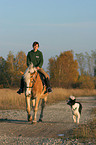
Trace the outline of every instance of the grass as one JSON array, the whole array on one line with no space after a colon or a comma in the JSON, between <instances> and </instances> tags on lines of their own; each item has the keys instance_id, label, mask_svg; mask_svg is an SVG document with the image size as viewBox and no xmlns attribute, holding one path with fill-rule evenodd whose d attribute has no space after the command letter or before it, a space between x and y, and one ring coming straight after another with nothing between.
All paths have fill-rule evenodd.
<instances>
[{"instance_id":1,"label":"grass","mask_svg":"<svg viewBox=\"0 0 96 145\"><path fill-rule=\"evenodd\" d=\"M48 99L48 103L51 103L49 104L54 103L61 101L67 100L70 95L73 95L77 97L90 96L96 96L96 90L95 89L89 90L91 89L71 89L57 88L53 88L53 93L49 94Z\"/></svg>"},{"instance_id":2,"label":"grass","mask_svg":"<svg viewBox=\"0 0 96 145\"><path fill-rule=\"evenodd\" d=\"M94 114L94 119L93 117L92 121L86 123L88 124L80 124L74 128L70 130L66 133L66 137L68 137L70 139L78 140L76 139L80 140L78 141L83 143L86 144L90 142L94 144L96 144L96 106L94 109L93 108L91 113ZM62 137L62 139L66 139L64 138Z\"/></svg>"},{"instance_id":3,"label":"grass","mask_svg":"<svg viewBox=\"0 0 96 145\"><path fill-rule=\"evenodd\" d=\"M94 120L86 124L81 125L77 126L79 127L73 130L74 136L76 138L77 138L81 139L85 141L86 140L94 140L96 142L95 138L96 140L96 118L94 119L92 119Z\"/></svg>"},{"instance_id":4,"label":"grass","mask_svg":"<svg viewBox=\"0 0 96 145\"><path fill-rule=\"evenodd\" d=\"M17 90L9 89L0 89L0 109L6 110L9 109L25 109L25 98L24 94L20 95L19 95L15 92L17 92Z\"/></svg>"},{"instance_id":5,"label":"grass","mask_svg":"<svg viewBox=\"0 0 96 145\"><path fill-rule=\"evenodd\" d=\"M74 138L78 138L80 141L85 142L94 142L92 143L96 144L96 109L95 107L93 110L92 108L92 114L94 114L95 116L92 121L91 121L86 124L82 124L77 127L78 128L73 129L73 136Z\"/></svg>"},{"instance_id":6,"label":"grass","mask_svg":"<svg viewBox=\"0 0 96 145\"><path fill-rule=\"evenodd\" d=\"M3 88L5 89L0 89L0 109L25 109L25 97L24 93L20 95L19 95L16 93L18 89L7 89ZM70 95L75 95L76 97L83 96L95 96L96 94L96 90L94 89L95 90L77 89L69 89L57 88L53 88L53 93L51 93L48 95L48 99L47 104L58 103L56 102L67 100Z\"/></svg>"},{"instance_id":7,"label":"grass","mask_svg":"<svg viewBox=\"0 0 96 145\"><path fill-rule=\"evenodd\" d=\"M25 97L24 93L20 95L19 95L16 93L18 89L0 89L0 109L24 109L25 111ZM89 122L86 124L81 124L77 126L79 127L77 127L72 130L68 132L68 137L69 135L72 140L72 138L74 139L78 139L82 142L90 142L90 141L94 142L95 145L96 143L96 117L94 117L94 119L90 122ZM77 89L69 89L57 88L53 88L53 93L50 93L48 96L48 104L57 103L57 102L67 100L70 95L75 95L76 97L85 96L95 96L96 94L96 90L94 89L95 90ZM92 111L92 114L96 114L96 109L95 107Z\"/></svg>"}]
</instances>

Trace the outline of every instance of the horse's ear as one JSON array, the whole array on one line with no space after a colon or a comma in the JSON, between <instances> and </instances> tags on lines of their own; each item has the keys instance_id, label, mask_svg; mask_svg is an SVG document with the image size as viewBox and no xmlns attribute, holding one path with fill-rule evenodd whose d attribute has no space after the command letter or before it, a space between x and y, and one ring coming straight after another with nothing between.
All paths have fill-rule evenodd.
<instances>
[{"instance_id":1,"label":"horse's ear","mask_svg":"<svg viewBox=\"0 0 96 145\"><path fill-rule=\"evenodd\" d=\"M30 66L31 64L31 67L33 67L33 63L31 62Z\"/></svg>"},{"instance_id":2,"label":"horse's ear","mask_svg":"<svg viewBox=\"0 0 96 145\"><path fill-rule=\"evenodd\" d=\"M34 67L34 70L37 71L37 69L38 68Z\"/></svg>"}]
</instances>

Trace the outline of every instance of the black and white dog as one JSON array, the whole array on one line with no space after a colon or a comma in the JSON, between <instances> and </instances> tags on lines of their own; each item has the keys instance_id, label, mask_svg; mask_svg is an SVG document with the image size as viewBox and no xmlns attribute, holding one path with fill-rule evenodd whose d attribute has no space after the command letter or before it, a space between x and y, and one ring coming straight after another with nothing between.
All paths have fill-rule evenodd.
<instances>
[{"instance_id":1,"label":"black and white dog","mask_svg":"<svg viewBox=\"0 0 96 145\"><path fill-rule=\"evenodd\" d=\"M76 97L74 96L70 96L68 102L67 100L67 104L71 106L72 112L74 123L75 123L79 124L79 120L81 115L82 106L81 103L77 102L76 101Z\"/></svg>"}]
</instances>

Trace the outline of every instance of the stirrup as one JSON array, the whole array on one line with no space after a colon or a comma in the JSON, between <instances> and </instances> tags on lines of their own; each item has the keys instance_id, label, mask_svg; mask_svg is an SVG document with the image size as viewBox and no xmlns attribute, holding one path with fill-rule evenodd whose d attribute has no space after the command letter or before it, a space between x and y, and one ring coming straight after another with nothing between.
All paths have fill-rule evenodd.
<instances>
[{"instance_id":1,"label":"stirrup","mask_svg":"<svg viewBox=\"0 0 96 145\"><path fill-rule=\"evenodd\" d=\"M51 93L52 91L51 87L48 87L47 90L48 93Z\"/></svg>"}]
</instances>

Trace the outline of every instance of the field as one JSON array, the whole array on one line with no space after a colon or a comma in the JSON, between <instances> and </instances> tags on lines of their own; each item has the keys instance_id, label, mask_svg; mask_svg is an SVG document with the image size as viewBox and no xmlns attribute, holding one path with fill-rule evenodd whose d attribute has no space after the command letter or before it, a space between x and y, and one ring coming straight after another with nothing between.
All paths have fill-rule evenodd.
<instances>
[{"instance_id":1,"label":"field","mask_svg":"<svg viewBox=\"0 0 96 145\"><path fill-rule=\"evenodd\" d=\"M25 111L25 97L24 93L20 95L16 93L18 89L0 89L0 109L6 110L7 109L24 109ZM52 93L48 95L48 99L47 104L51 104L66 100L67 100L70 95L75 95L76 97L91 96L96 96L96 92L95 88L94 90L82 89L84 90L80 89L69 89L57 88L53 88L53 93Z\"/></svg>"},{"instance_id":2,"label":"field","mask_svg":"<svg viewBox=\"0 0 96 145\"><path fill-rule=\"evenodd\" d=\"M1 120L2 126L1 124L2 129L1 131L2 133L5 132L7 133L7 129L6 131L7 128L9 133L9 125L10 127L10 134L12 133L16 136L18 136L18 133L25 137L24 135L26 135L27 138L26 130L29 130L30 136L31 138L31 133L33 137L34 136L37 135L37 137L41 134L43 137L45 133L47 135L46 131L48 130L50 133L50 129L56 131L61 130L65 135L65 131L64 127L67 127L69 121L72 126L71 117L67 123L67 117L68 117L66 113L61 110L61 106L63 108L65 107L66 109L65 108L66 111L70 110L69 106L62 106L67 103L66 102L66 101L70 95L74 95L82 102L83 106L83 113L81 117L81 124L74 128L68 130L65 136L66 137L56 137L65 140L66 140L67 136L72 142L72 138L76 142L77 138L80 142L86 143L87 142L96 143L96 104L96 90L85 90L75 89L71 89L53 88L53 93L49 94L48 97L47 108L44 110L49 109L48 111L45 111L44 116L46 117L50 116L49 114L46 114L51 111L55 113L53 114L51 114L53 118L54 121L48 119L46 120L50 120L47 122L45 119L44 125L40 124L37 125L38 130L39 132L39 128L41 129L39 133L33 134L35 133L32 134L32 129L34 132L34 127L35 128L37 127L31 126L25 120L26 113L25 108L25 99L24 92L21 96L16 93L18 89L0 89L0 107L1 113L3 116L4 117L1 116ZM59 119L56 113L56 115L55 115L57 108L59 108L61 116ZM63 116L61 115L65 113L65 116L66 120L65 120L61 117ZM91 120L86 119L86 117L90 118L90 116L94 116L91 119ZM53 132L54 134L48 134L53 137L54 137L55 133L57 132ZM5 129L3 129L3 123L5 123ZM26 128L20 128L24 126L25 126L26 123ZM94 96L94 100L92 100L92 96ZM44 134L42 130L46 130ZM87 120L86 124L85 121L85 120ZM54 108L55 106L56 108L55 110ZM57 120L55 120L56 118L57 116ZM89 115L87 114L88 112L89 114ZM84 115L85 119L83 117ZM93 104L94 106L91 105ZM66 125L63 124L65 123ZM51 124L51 129L50 127ZM57 106L56 104L57 102ZM89 110L88 108L89 106ZM21 111L21 115L20 113ZM5 121L4 119L5 117Z\"/></svg>"}]
</instances>

